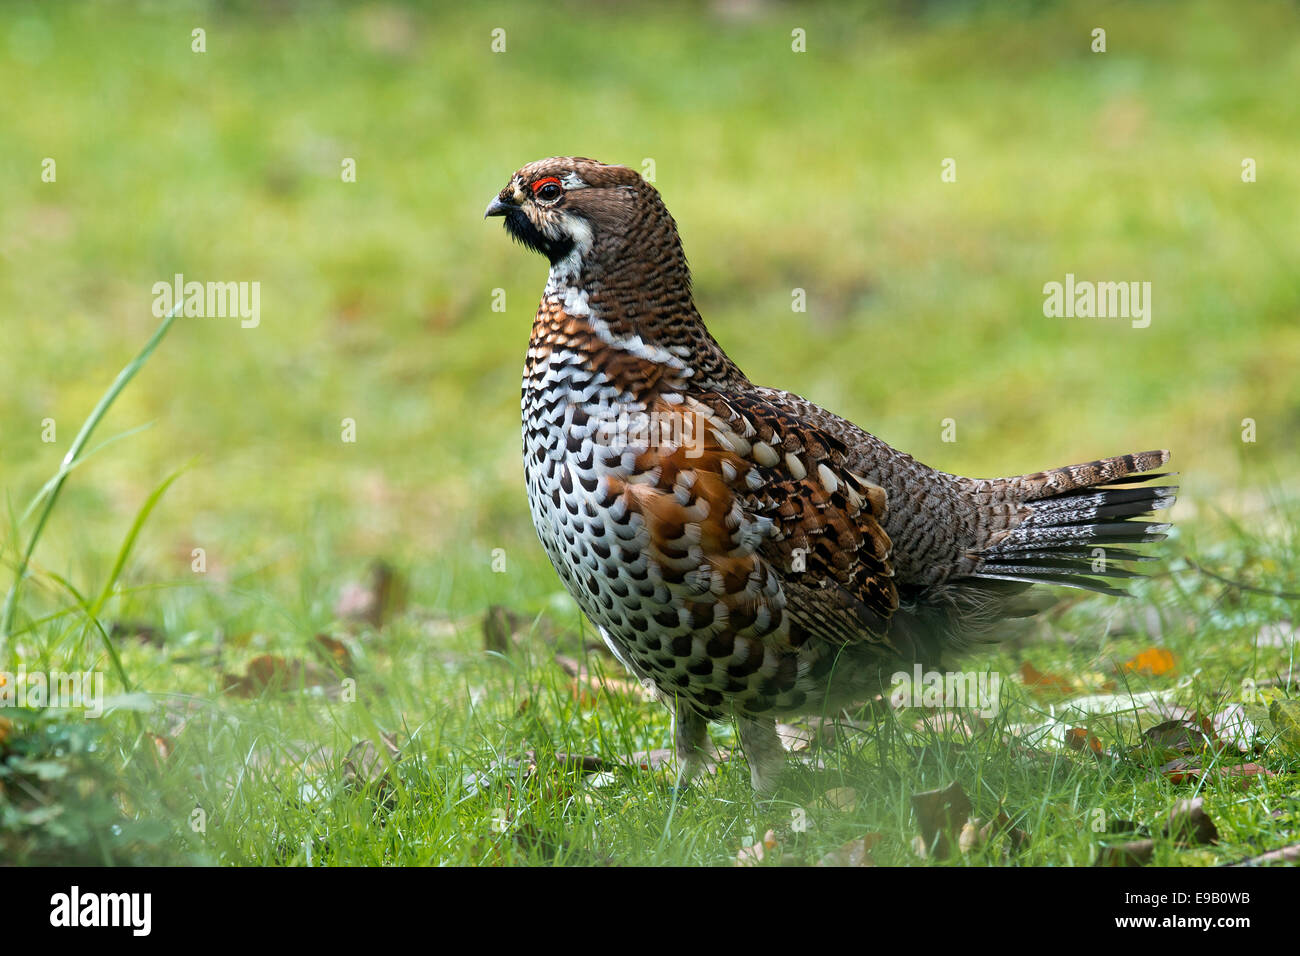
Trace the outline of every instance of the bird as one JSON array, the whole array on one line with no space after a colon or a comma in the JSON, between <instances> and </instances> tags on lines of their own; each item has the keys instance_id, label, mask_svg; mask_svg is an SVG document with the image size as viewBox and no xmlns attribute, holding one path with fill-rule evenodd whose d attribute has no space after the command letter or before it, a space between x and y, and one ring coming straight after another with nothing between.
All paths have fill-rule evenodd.
<instances>
[{"instance_id":1,"label":"bird","mask_svg":"<svg viewBox=\"0 0 1300 956\"><path fill-rule=\"evenodd\" d=\"M687 785L713 763L709 723L733 719L755 793L775 792L786 760L775 723L779 717L832 712L879 695L898 671L941 669L1043 607L1039 585L1058 585L1123 596L1113 580L1139 575L1123 565L1153 558L1123 545L1163 540L1171 525L1152 516L1173 504L1178 488L1157 483L1170 452L1146 451L1010 477L980 480L938 471L798 394L753 383L709 333L694 303L690 273L678 230L657 189L632 168L579 157L550 157L520 167L487 208L514 240L548 259L549 274L533 322L521 383L522 452L530 516L540 541L565 587L617 659L671 709L680 784Z\"/></svg>"}]
</instances>

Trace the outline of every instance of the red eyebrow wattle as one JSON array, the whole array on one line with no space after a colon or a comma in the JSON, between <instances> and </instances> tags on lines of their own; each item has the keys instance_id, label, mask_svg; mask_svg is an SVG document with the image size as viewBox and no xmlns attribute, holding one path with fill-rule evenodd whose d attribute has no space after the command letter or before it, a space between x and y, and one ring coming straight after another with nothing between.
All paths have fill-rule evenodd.
<instances>
[{"instance_id":1,"label":"red eyebrow wattle","mask_svg":"<svg viewBox=\"0 0 1300 956\"><path fill-rule=\"evenodd\" d=\"M548 177L533 183L532 188L533 192L535 193L546 184L553 183L558 186L562 185L557 177Z\"/></svg>"}]
</instances>

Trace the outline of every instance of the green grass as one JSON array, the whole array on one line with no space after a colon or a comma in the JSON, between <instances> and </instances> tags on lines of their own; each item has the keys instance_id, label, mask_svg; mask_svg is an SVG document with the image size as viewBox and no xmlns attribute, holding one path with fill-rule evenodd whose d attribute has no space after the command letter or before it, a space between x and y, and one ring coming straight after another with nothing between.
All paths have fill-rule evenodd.
<instances>
[{"instance_id":1,"label":"green grass","mask_svg":"<svg viewBox=\"0 0 1300 956\"><path fill-rule=\"evenodd\" d=\"M0 544L0 587L31 559L0 666L103 670L120 707L98 722L9 710L0 729L0 849L23 861L273 863L730 863L747 837L778 830L785 861L810 863L848 839L879 832L878 863L916 863L911 794L959 781L985 820L1004 810L1032 839L1014 856L999 842L965 862L1090 864L1106 839L1095 819L1153 824L1198 786L1155 775L1135 720L1092 719L1106 756L1008 747L1003 732L1056 706L1010 678L1026 660L1090 693L1112 678L1111 663L1157 645L1177 655L1176 673L1136 682L1208 712L1242 699L1242 681L1288 669L1295 646L1256 647L1257 634L1295 619L1297 601L1229 588L1181 560L1275 591L1296 593L1300 328L1293 211L1300 204L1295 9L1279 3L1228 11L1210 4L1021 9L928 3L849 13L834 5L767 7L739 20L682 6L577 8L539 19L504 3L442 13L404 6L234 5L187 8L9 4L0 11L0 178L7 198L0 206L0 481L8 514ZM657 183L680 225L709 328L756 381L801 391L936 467L976 475L1010 474L1151 447L1171 447L1183 487L1166 561L1130 601L1064 599L1025 639L971 660L1005 676L1000 717L971 738L918 730L907 711L817 753L822 769L793 765L773 804L755 804L742 761L676 796L671 772L617 769L596 778L555 766L555 752L603 758L670 745L667 711L620 692L575 700L556 650L623 676L582 648L594 639L546 561L526 515L518 451L518 373L545 266L480 219L484 205L521 163L561 152L656 168ZM122 436L70 472L47 516L22 514L68 453L80 423L157 327L150 287L180 271L191 279L260 281L263 321L181 318L96 425L95 443ZM1154 862L1200 866L1296 841L1296 754L1263 716L1260 761L1279 774L1245 790L1201 784L1222 844L1186 850L1158 839ZM313 635L342 635L355 659L356 701L317 689L232 698L222 680L264 653L311 660ZM1041 286L1065 275L1153 282L1153 325L1043 318ZM408 579L409 605L377 631L340 622L335 599L377 557ZM348 751L394 732L402 754L382 795L346 784ZM539 621L506 656L485 654L480 621L493 604ZM116 621L154 627L162 647L109 637ZM827 791L856 790L853 809L833 809ZM1088 33L1106 26L1109 52L1089 53ZM940 160L957 158L958 182L940 183ZM808 30L808 53L790 52L792 27ZM1258 160L1258 183L1240 182L1242 157ZM357 183L340 181L341 158L357 158ZM495 26L507 28L508 52L489 52ZM790 312L791 289L807 290L808 312ZM207 29L207 53L189 51L194 27ZM57 160L57 182L40 181L43 158ZM356 420L357 442L340 441L342 419ZM1256 421L1257 442L1241 441L1242 419ZM531 749L536 772L509 765ZM813 825L788 833L797 810Z\"/></svg>"}]
</instances>

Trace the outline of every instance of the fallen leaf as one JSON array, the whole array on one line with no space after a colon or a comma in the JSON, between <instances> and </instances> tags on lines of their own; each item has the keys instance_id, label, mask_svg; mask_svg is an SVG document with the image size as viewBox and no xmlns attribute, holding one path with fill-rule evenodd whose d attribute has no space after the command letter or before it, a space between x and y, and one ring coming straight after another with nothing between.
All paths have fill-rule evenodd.
<instances>
[{"instance_id":1,"label":"fallen leaf","mask_svg":"<svg viewBox=\"0 0 1300 956\"><path fill-rule=\"evenodd\" d=\"M1068 729L1065 739L1066 744L1072 749L1080 752L1088 750L1099 757L1103 752L1103 747L1099 738L1092 734L1085 728L1075 728Z\"/></svg>"},{"instance_id":2,"label":"fallen leaf","mask_svg":"<svg viewBox=\"0 0 1300 956\"><path fill-rule=\"evenodd\" d=\"M329 663L335 667L345 676L352 676L355 669L351 653L344 643L322 632L314 637L317 652Z\"/></svg>"},{"instance_id":3,"label":"fallen leaf","mask_svg":"<svg viewBox=\"0 0 1300 956\"><path fill-rule=\"evenodd\" d=\"M223 674L223 691L234 696L255 697L266 691L288 691L300 688L337 684L336 678L317 663L271 655L260 655L249 662L244 675Z\"/></svg>"},{"instance_id":4,"label":"fallen leaf","mask_svg":"<svg viewBox=\"0 0 1300 956\"><path fill-rule=\"evenodd\" d=\"M1217 768L1216 775L1225 778L1239 778L1239 789L1245 789L1255 780L1262 782L1262 778L1277 776L1274 772L1256 763L1247 763Z\"/></svg>"},{"instance_id":5,"label":"fallen leaf","mask_svg":"<svg viewBox=\"0 0 1300 956\"><path fill-rule=\"evenodd\" d=\"M1180 718L1159 723L1147 729L1142 735L1146 745L1180 754L1196 753L1209 749L1214 749L1216 737L1212 723L1207 719L1184 719Z\"/></svg>"},{"instance_id":6,"label":"fallen leaf","mask_svg":"<svg viewBox=\"0 0 1300 956\"><path fill-rule=\"evenodd\" d=\"M1010 818L1004 811L1000 811L996 819L986 825L985 830L994 830L1008 833L1013 851L1019 851L1027 847L1031 841L1029 833L1023 829L1013 826ZM992 835L987 832L984 837L986 842Z\"/></svg>"},{"instance_id":7,"label":"fallen leaf","mask_svg":"<svg viewBox=\"0 0 1300 956\"><path fill-rule=\"evenodd\" d=\"M1144 676L1155 677L1172 672L1176 666L1175 656L1165 648L1148 648L1123 664L1124 670Z\"/></svg>"},{"instance_id":8,"label":"fallen leaf","mask_svg":"<svg viewBox=\"0 0 1300 956\"><path fill-rule=\"evenodd\" d=\"M1195 782L1204 778L1211 782L1227 781L1236 783L1236 788L1244 791L1254 780L1275 776L1273 772L1256 763L1249 763L1215 767L1207 769L1179 758L1162 766L1158 771L1174 783Z\"/></svg>"},{"instance_id":9,"label":"fallen leaf","mask_svg":"<svg viewBox=\"0 0 1300 956\"><path fill-rule=\"evenodd\" d=\"M1026 686L1040 696L1065 695L1074 694L1074 687L1068 680L1049 673L1039 672L1029 661L1023 661L1019 669L1019 674Z\"/></svg>"},{"instance_id":10,"label":"fallen leaf","mask_svg":"<svg viewBox=\"0 0 1300 956\"><path fill-rule=\"evenodd\" d=\"M881 833L872 833L850 841L824 855L815 865L819 867L873 867L877 865L869 852L881 840Z\"/></svg>"},{"instance_id":11,"label":"fallen leaf","mask_svg":"<svg viewBox=\"0 0 1300 956\"><path fill-rule=\"evenodd\" d=\"M1201 769L1197 763L1181 758L1176 758L1161 766L1157 772L1176 784L1180 784L1189 779L1196 780L1200 775Z\"/></svg>"},{"instance_id":12,"label":"fallen leaf","mask_svg":"<svg viewBox=\"0 0 1300 956\"><path fill-rule=\"evenodd\" d=\"M1180 800L1167 817L1163 829L1164 834L1175 839L1182 845L1199 845L1216 843L1218 839L1218 831L1213 821L1205 811L1203 798Z\"/></svg>"},{"instance_id":13,"label":"fallen leaf","mask_svg":"<svg viewBox=\"0 0 1300 956\"><path fill-rule=\"evenodd\" d=\"M932 855L936 859L945 859L951 854L951 847L971 813L971 804L959 782L955 781L946 788L923 792L912 795L911 802L920 830L920 840L925 852L919 855Z\"/></svg>"},{"instance_id":14,"label":"fallen leaf","mask_svg":"<svg viewBox=\"0 0 1300 956\"><path fill-rule=\"evenodd\" d=\"M555 752L553 756L554 761L559 764L565 769L577 769L584 773L594 773L604 770L606 766L605 762L600 756L581 754L571 754L563 752Z\"/></svg>"}]
</instances>

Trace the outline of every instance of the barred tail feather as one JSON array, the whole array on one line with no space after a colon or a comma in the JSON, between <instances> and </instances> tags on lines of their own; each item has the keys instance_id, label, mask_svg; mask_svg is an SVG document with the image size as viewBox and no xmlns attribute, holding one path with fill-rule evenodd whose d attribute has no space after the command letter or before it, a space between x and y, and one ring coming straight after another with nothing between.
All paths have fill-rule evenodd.
<instances>
[{"instance_id":1,"label":"barred tail feather","mask_svg":"<svg viewBox=\"0 0 1300 956\"><path fill-rule=\"evenodd\" d=\"M1006 521L1005 510L999 511L998 529L991 534L988 545L977 554L980 560L973 576L978 578L1061 585L1116 595L1127 593L1108 584L1107 580L1142 576L1115 563L1151 560L1149 556L1112 545L1162 541L1171 525L1147 520L1153 512L1170 508L1176 499L1177 486L1144 484L1171 474L1152 471L1169 461L1168 451L1151 451L1090 462L1002 480L1003 502L1015 504L1015 518Z\"/></svg>"}]
</instances>

